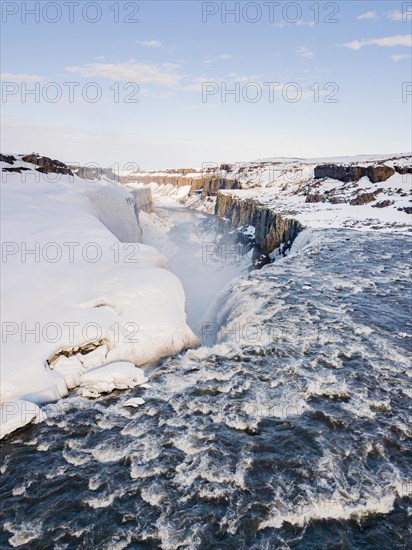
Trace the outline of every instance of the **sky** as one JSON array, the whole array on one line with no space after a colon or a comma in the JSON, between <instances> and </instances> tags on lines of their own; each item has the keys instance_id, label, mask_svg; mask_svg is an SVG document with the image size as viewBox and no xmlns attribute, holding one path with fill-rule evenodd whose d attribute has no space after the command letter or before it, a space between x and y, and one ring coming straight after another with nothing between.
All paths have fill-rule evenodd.
<instances>
[{"instance_id":1,"label":"sky","mask_svg":"<svg viewBox=\"0 0 412 550\"><path fill-rule=\"evenodd\" d=\"M206 163L239 162L272 157L319 157L377 153L411 152L411 117L412 95L411 55L412 2L385 1L289 2L115 1L2 1L1 50L2 97L1 110L1 152L28 153L35 152L75 164L93 163L122 170L191 167L199 167Z\"/></svg>"}]
</instances>

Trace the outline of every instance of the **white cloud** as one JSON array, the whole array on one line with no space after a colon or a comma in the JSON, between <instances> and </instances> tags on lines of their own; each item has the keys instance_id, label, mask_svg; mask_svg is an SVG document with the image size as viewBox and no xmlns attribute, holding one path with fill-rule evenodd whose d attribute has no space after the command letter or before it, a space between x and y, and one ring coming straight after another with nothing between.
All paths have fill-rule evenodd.
<instances>
[{"instance_id":1,"label":"white cloud","mask_svg":"<svg viewBox=\"0 0 412 550\"><path fill-rule=\"evenodd\" d=\"M40 82L46 80L46 78L41 76L29 74L21 74L5 73L1 73L0 77L2 81L7 82L5 81L12 82Z\"/></svg>"},{"instance_id":2,"label":"white cloud","mask_svg":"<svg viewBox=\"0 0 412 550\"><path fill-rule=\"evenodd\" d=\"M316 23L315 21L307 21L307 22L302 20L292 21L288 21L287 23L283 20L280 21L274 24L274 27L279 28L283 28L287 26L293 25L300 26L305 26L314 27Z\"/></svg>"},{"instance_id":3,"label":"white cloud","mask_svg":"<svg viewBox=\"0 0 412 550\"><path fill-rule=\"evenodd\" d=\"M390 57L394 62L398 62L402 60L409 59L411 58L411 56L407 54L400 54L396 55L391 55Z\"/></svg>"},{"instance_id":4,"label":"white cloud","mask_svg":"<svg viewBox=\"0 0 412 550\"><path fill-rule=\"evenodd\" d=\"M373 20L377 19L377 16L376 11L374 11L370 10L362 14L357 17L358 20Z\"/></svg>"},{"instance_id":5,"label":"white cloud","mask_svg":"<svg viewBox=\"0 0 412 550\"><path fill-rule=\"evenodd\" d=\"M379 38L375 38L361 41L357 40L344 44L343 46L354 50L358 50L365 46L370 45L374 45L384 47L390 47L401 46L412 47L412 35L395 35L391 36Z\"/></svg>"},{"instance_id":6,"label":"white cloud","mask_svg":"<svg viewBox=\"0 0 412 550\"><path fill-rule=\"evenodd\" d=\"M366 44L367 43L363 43L357 40L356 40L349 43L346 43L342 46L355 50L359 50L362 46Z\"/></svg>"},{"instance_id":7,"label":"white cloud","mask_svg":"<svg viewBox=\"0 0 412 550\"><path fill-rule=\"evenodd\" d=\"M305 47L304 46L297 49L297 55L303 58L312 58L314 57L314 53Z\"/></svg>"},{"instance_id":8,"label":"white cloud","mask_svg":"<svg viewBox=\"0 0 412 550\"><path fill-rule=\"evenodd\" d=\"M227 60L232 58L232 55L227 53L223 53L225 54L219 54L213 57L206 60L205 59L205 63L212 63L216 61L223 60Z\"/></svg>"},{"instance_id":9,"label":"white cloud","mask_svg":"<svg viewBox=\"0 0 412 550\"><path fill-rule=\"evenodd\" d=\"M153 48L159 48L163 47L163 45L161 41L155 40L151 40L149 41L143 41L139 42L140 45L144 47Z\"/></svg>"},{"instance_id":10,"label":"white cloud","mask_svg":"<svg viewBox=\"0 0 412 550\"><path fill-rule=\"evenodd\" d=\"M304 21L299 19L293 24L296 24L298 26L306 26L313 27L315 24L315 20L306 22Z\"/></svg>"},{"instance_id":11,"label":"white cloud","mask_svg":"<svg viewBox=\"0 0 412 550\"><path fill-rule=\"evenodd\" d=\"M394 21L403 21L403 18L404 16L402 12L398 10L394 10L396 11L391 11L386 13L386 17L391 20Z\"/></svg>"},{"instance_id":12,"label":"white cloud","mask_svg":"<svg viewBox=\"0 0 412 550\"><path fill-rule=\"evenodd\" d=\"M176 86L182 78L176 71L179 65L171 64L166 64L158 65L137 63L133 60L116 64L110 63L93 63L80 66L68 66L65 70L70 73L76 73L89 78L94 77L118 81L134 82L138 84L155 84L170 87Z\"/></svg>"}]
</instances>

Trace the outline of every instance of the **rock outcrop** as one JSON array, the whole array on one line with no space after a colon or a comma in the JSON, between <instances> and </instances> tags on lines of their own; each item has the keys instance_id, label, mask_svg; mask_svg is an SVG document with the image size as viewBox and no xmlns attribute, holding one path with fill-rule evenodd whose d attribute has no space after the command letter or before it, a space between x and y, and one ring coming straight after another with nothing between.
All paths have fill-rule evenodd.
<instances>
[{"instance_id":1,"label":"rock outcrop","mask_svg":"<svg viewBox=\"0 0 412 550\"><path fill-rule=\"evenodd\" d=\"M267 256L279 247L283 253L289 249L297 235L303 228L302 224L296 220L277 213L271 209L262 205L257 201L253 199L244 199L230 194L218 193L215 212L218 223L218 228L224 231L228 229L234 229L249 225L255 228L255 244L261 254Z\"/></svg>"},{"instance_id":2,"label":"rock outcrop","mask_svg":"<svg viewBox=\"0 0 412 550\"><path fill-rule=\"evenodd\" d=\"M329 198L324 194L318 193L307 193L306 198L306 203L311 203L328 202Z\"/></svg>"},{"instance_id":3,"label":"rock outcrop","mask_svg":"<svg viewBox=\"0 0 412 550\"><path fill-rule=\"evenodd\" d=\"M374 193L359 193L354 199L350 200L349 204L354 205L358 205L356 206L367 204L376 200L376 194Z\"/></svg>"},{"instance_id":4,"label":"rock outcrop","mask_svg":"<svg viewBox=\"0 0 412 550\"><path fill-rule=\"evenodd\" d=\"M315 179L328 178L339 180L346 183L357 181L363 177L367 176L372 183L382 182L387 180L390 177L395 174L395 169L384 164L364 166L337 164L324 164L316 166L314 170L314 175Z\"/></svg>"},{"instance_id":5,"label":"rock outcrop","mask_svg":"<svg viewBox=\"0 0 412 550\"><path fill-rule=\"evenodd\" d=\"M37 171L44 173L52 173L73 175L72 171L67 165L62 162L48 157L40 156L36 154L30 154L22 157L22 161L33 164L38 166Z\"/></svg>"},{"instance_id":6,"label":"rock outcrop","mask_svg":"<svg viewBox=\"0 0 412 550\"><path fill-rule=\"evenodd\" d=\"M240 189L241 187L239 183L236 179L229 179L222 177L216 177L204 176L201 181L202 181L202 199L208 196L212 196L217 194L218 190L223 189ZM193 187L190 191L193 192Z\"/></svg>"},{"instance_id":7,"label":"rock outcrop","mask_svg":"<svg viewBox=\"0 0 412 550\"><path fill-rule=\"evenodd\" d=\"M403 175L406 174L412 174L412 165L408 165L404 164L406 165L394 165L394 168L396 172Z\"/></svg>"},{"instance_id":8,"label":"rock outcrop","mask_svg":"<svg viewBox=\"0 0 412 550\"><path fill-rule=\"evenodd\" d=\"M376 208L385 208L392 205L393 203L394 202L388 199L386 200L380 201L373 205L372 206Z\"/></svg>"},{"instance_id":9,"label":"rock outcrop","mask_svg":"<svg viewBox=\"0 0 412 550\"><path fill-rule=\"evenodd\" d=\"M14 164L14 163L17 159L12 155L6 155L0 154L0 162L4 162L10 164Z\"/></svg>"}]
</instances>

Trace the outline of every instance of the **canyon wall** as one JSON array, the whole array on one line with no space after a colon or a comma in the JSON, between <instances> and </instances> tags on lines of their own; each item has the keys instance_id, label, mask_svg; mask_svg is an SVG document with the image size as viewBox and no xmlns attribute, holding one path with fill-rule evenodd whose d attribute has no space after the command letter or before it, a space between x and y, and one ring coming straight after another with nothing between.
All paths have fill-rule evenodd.
<instances>
[{"instance_id":1,"label":"canyon wall","mask_svg":"<svg viewBox=\"0 0 412 550\"><path fill-rule=\"evenodd\" d=\"M218 228L223 231L234 229L249 225L255 228L255 244L259 252L265 256L269 256L275 249L279 248L283 253L289 249L297 235L303 228L302 224L292 218L286 217L260 204L257 200L251 199L244 199L230 194L218 193L215 212L217 218Z\"/></svg>"},{"instance_id":2,"label":"canyon wall","mask_svg":"<svg viewBox=\"0 0 412 550\"><path fill-rule=\"evenodd\" d=\"M241 185L236 178L225 177L220 171L212 169L205 170L183 169L178 170L154 171L148 171L137 173L133 175L121 177L121 182L126 184L131 183L139 183L146 184L155 183L161 185L172 185L178 187L190 186L190 195L201 192L201 198L215 195L219 189L240 189Z\"/></svg>"},{"instance_id":3,"label":"canyon wall","mask_svg":"<svg viewBox=\"0 0 412 550\"><path fill-rule=\"evenodd\" d=\"M152 196L150 188L145 188L135 189L128 186L128 190L134 198L134 205L137 211L144 211L149 213L153 211L153 203Z\"/></svg>"}]
</instances>

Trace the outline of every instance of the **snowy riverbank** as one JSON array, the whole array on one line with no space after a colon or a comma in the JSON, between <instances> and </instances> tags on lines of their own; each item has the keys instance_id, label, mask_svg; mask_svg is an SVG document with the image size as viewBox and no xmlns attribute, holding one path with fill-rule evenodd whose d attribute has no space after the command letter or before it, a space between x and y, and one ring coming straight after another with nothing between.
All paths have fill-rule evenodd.
<instances>
[{"instance_id":1,"label":"snowy riverbank","mask_svg":"<svg viewBox=\"0 0 412 550\"><path fill-rule=\"evenodd\" d=\"M180 281L170 272L166 258L155 249L141 243L141 232L134 198L122 185L106 180L90 182L69 174L38 172L35 165L18 160L11 163L2 162L2 351L1 392L3 435L10 430L9 421L15 426L32 420L36 405L57 400L67 395L69 389L79 386L89 395L98 395L102 388L102 379L107 381L108 370L90 377L90 371L109 364L114 366L107 388L133 387L142 378L136 368L196 344L196 338L186 322L184 293ZM119 361L128 363L129 367L119 366ZM11 168L24 170L4 171Z\"/></svg>"}]
</instances>

